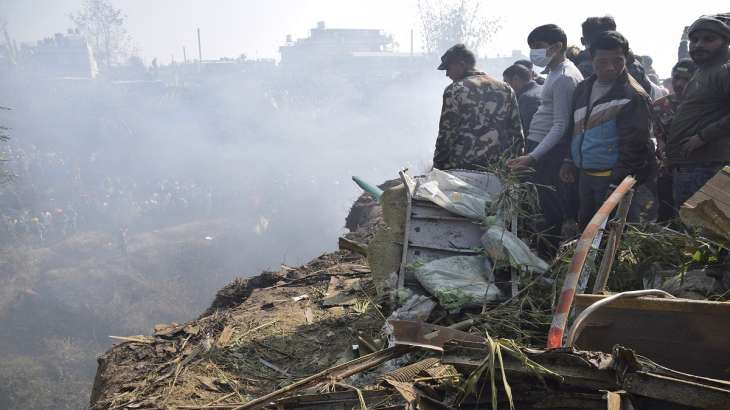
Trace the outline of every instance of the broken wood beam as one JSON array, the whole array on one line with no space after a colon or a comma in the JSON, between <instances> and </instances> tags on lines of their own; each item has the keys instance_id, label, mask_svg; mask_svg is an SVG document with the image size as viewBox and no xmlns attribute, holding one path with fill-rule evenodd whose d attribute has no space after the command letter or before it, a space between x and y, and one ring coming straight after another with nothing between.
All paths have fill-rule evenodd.
<instances>
[{"instance_id":1,"label":"broken wood beam","mask_svg":"<svg viewBox=\"0 0 730 410\"><path fill-rule=\"evenodd\" d=\"M730 402L730 390L708 385L647 372L638 371L625 375L622 385L623 389L628 392L637 395L691 407L712 410L727 409Z\"/></svg>"},{"instance_id":2,"label":"broken wood beam","mask_svg":"<svg viewBox=\"0 0 730 410\"><path fill-rule=\"evenodd\" d=\"M535 350L531 349L522 349L523 356L555 374L542 374L537 370L525 365L523 360L503 354L504 369L514 392L520 394L540 390L539 386L546 386L545 395L552 395L561 393L608 391L625 391L633 395L650 399L661 405L679 405L707 409L725 409L730 401L730 382L705 378L675 371L658 365L645 358L636 356L632 350L616 346L612 354L568 349ZM452 341L445 344L441 364L451 364L464 373L472 372L482 365L489 352L487 344L461 341Z\"/></svg>"},{"instance_id":3,"label":"broken wood beam","mask_svg":"<svg viewBox=\"0 0 730 410\"><path fill-rule=\"evenodd\" d=\"M312 409L316 408L323 409L329 409L356 408L359 402L358 394L351 390L347 390L327 393L309 394L287 398L276 401L277 408L283 410L306 409ZM385 402L398 394L385 390L366 390L361 392L366 402L372 404Z\"/></svg>"},{"instance_id":4,"label":"broken wood beam","mask_svg":"<svg viewBox=\"0 0 730 410\"><path fill-rule=\"evenodd\" d=\"M450 340L456 339L464 341L483 342L484 338L483 336L468 333L458 330L460 328L468 328L475 322L471 319L447 327L439 326L424 322L419 321L397 320L389 320L388 322L393 328L393 334L396 345L406 345L419 347L433 350L442 351L444 343Z\"/></svg>"},{"instance_id":5,"label":"broken wood beam","mask_svg":"<svg viewBox=\"0 0 730 410\"><path fill-rule=\"evenodd\" d=\"M680 207L679 214L682 221L688 225L703 229L717 239L721 240L726 247L730 242L730 166L725 166Z\"/></svg>"},{"instance_id":6,"label":"broken wood beam","mask_svg":"<svg viewBox=\"0 0 730 410\"><path fill-rule=\"evenodd\" d=\"M367 245L359 242L348 239L344 237L338 237L338 248L341 250L347 250L361 255L367 257L368 255L368 249Z\"/></svg>"},{"instance_id":7,"label":"broken wood beam","mask_svg":"<svg viewBox=\"0 0 730 410\"><path fill-rule=\"evenodd\" d=\"M559 384L575 388L593 390L616 390L620 387L616 383L615 373L609 369L599 369L601 365L609 362L611 356L606 354L594 353L589 361L579 353L567 349L551 351L529 350L525 352L526 357L560 376L558 379L554 375L544 374L525 366L522 361L516 359L509 355L503 355L504 369L510 377L519 377L523 379L530 380L533 386L542 384L541 379L554 380L554 386ZM464 373L469 374L483 364L484 359L488 354L487 345L483 343L452 341L444 344L444 352L441 363L452 365Z\"/></svg>"},{"instance_id":8,"label":"broken wood beam","mask_svg":"<svg viewBox=\"0 0 730 410\"><path fill-rule=\"evenodd\" d=\"M263 396L245 403L237 403L225 408L236 410L256 409L266 405L272 401L283 397L292 392L317 385L323 382L337 382L353 375L377 366L388 361L402 356L417 349L411 346L394 346L379 351L324 370L311 376L307 377L275 391ZM456 323L449 327L452 329L460 329L467 328L475 323L472 319L468 319L461 322Z\"/></svg>"},{"instance_id":9,"label":"broken wood beam","mask_svg":"<svg viewBox=\"0 0 730 410\"><path fill-rule=\"evenodd\" d=\"M322 371L293 383L266 395L242 404L235 404L228 407L234 410L238 410L255 409L260 408L272 401L282 397L291 392L316 385L322 382L337 381L344 379L352 375L377 366L387 361L401 356L414 350L412 347L395 346L370 354Z\"/></svg>"}]
</instances>

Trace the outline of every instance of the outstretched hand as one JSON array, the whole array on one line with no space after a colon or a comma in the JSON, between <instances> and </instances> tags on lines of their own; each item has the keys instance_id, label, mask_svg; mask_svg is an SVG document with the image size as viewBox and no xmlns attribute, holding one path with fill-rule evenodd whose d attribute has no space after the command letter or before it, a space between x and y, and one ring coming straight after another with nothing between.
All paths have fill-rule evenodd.
<instances>
[{"instance_id":1,"label":"outstretched hand","mask_svg":"<svg viewBox=\"0 0 730 410\"><path fill-rule=\"evenodd\" d=\"M511 169L524 169L529 168L535 163L535 159L529 155L526 155L511 159L507 161L507 166Z\"/></svg>"}]
</instances>

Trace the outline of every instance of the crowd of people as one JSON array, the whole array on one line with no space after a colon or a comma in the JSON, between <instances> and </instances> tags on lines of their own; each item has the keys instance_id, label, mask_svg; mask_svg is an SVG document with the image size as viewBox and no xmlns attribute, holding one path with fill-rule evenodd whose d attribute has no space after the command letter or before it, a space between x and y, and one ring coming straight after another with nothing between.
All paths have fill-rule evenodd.
<instances>
[{"instance_id":1,"label":"crowd of people","mask_svg":"<svg viewBox=\"0 0 730 410\"><path fill-rule=\"evenodd\" d=\"M13 181L0 192L0 240L10 243L27 242L48 244L80 231L102 227L116 229L124 233L129 227L152 228L172 223L210 217L213 210L213 189L196 180L163 179L138 180L129 176L125 177L100 170L93 155L82 160L69 157L60 152L44 150L32 145L9 144L3 147L2 156L11 167Z\"/></svg>"},{"instance_id":2,"label":"crowd of people","mask_svg":"<svg viewBox=\"0 0 730 410\"><path fill-rule=\"evenodd\" d=\"M588 18L582 24L581 48L569 44L564 30L553 23L540 26L529 32L530 60L517 61L505 70L501 81L477 70L473 53L462 44L456 45L443 54L440 67L453 82L445 90L433 164L435 168L483 170L508 156L507 166L536 184L541 215L532 225L544 237L537 248L543 256L553 255L560 242L563 223L571 218L583 229L614 188L628 175L637 180L629 217L631 221L669 221L676 217L678 208L724 166L730 163L730 14L701 16L683 31L678 51L678 59L668 80L661 81L652 67L651 57L634 55L627 38L617 30L616 20L609 16ZM535 72L536 66L545 69L539 74Z\"/></svg>"}]
</instances>

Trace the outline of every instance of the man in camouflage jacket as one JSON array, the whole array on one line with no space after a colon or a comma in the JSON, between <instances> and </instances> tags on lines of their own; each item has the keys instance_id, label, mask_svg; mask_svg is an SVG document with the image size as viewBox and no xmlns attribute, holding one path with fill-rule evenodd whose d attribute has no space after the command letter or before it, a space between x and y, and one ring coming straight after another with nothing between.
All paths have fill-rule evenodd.
<instances>
[{"instance_id":1,"label":"man in camouflage jacket","mask_svg":"<svg viewBox=\"0 0 730 410\"><path fill-rule=\"evenodd\" d=\"M497 160L502 156L514 156L520 154L524 143L520 117L515 93L507 84L475 69L475 56L462 44L457 44L451 48L442 56L439 70L446 70L446 75L454 81L444 90L443 103L433 162L433 167L441 170L456 169L484 170L487 165Z\"/></svg>"}]
</instances>

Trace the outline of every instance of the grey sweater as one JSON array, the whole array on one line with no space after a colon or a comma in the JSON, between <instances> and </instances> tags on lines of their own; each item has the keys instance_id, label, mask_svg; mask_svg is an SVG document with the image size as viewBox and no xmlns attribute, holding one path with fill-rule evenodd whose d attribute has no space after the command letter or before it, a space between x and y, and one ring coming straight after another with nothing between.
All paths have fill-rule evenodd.
<instances>
[{"instance_id":1,"label":"grey sweater","mask_svg":"<svg viewBox=\"0 0 730 410\"><path fill-rule=\"evenodd\" d=\"M538 160L554 147L565 134L572 107L572 97L577 84L583 81L583 76L572 62L566 60L550 71L548 75L542 90L542 101L530 124L528 139L539 144L528 154Z\"/></svg>"}]
</instances>

